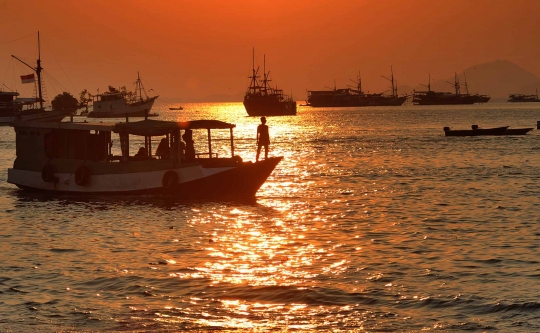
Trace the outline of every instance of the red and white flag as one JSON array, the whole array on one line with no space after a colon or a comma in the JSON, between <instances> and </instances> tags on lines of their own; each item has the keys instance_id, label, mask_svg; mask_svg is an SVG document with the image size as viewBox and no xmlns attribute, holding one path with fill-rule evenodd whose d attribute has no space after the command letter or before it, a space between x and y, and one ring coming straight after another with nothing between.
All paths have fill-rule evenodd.
<instances>
[{"instance_id":1,"label":"red and white flag","mask_svg":"<svg viewBox=\"0 0 540 333\"><path fill-rule=\"evenodd\" d=\"M35 82L35 78L34 74L31 74L27 75L23 75L21 76L21 80L23 84L29 83L33 83Z\"/></svg>"}]
</instances>

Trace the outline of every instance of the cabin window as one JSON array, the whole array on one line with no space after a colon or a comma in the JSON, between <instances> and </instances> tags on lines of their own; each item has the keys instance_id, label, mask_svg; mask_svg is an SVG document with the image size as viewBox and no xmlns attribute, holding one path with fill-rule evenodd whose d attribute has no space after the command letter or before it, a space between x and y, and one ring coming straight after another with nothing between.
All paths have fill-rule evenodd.
<instances>
[{"instance_id":1,"label":"cabin window","mask_svg":"<svg viewBox=\"0 0 540 333\"><path fill-rule=\"evenodd\" d=\"M126 133L121 133L119 134L120 140L120 144L122 155L126 161L128 161L127 160L129 156L129 135Z\"/></svg>"}]
</instances>

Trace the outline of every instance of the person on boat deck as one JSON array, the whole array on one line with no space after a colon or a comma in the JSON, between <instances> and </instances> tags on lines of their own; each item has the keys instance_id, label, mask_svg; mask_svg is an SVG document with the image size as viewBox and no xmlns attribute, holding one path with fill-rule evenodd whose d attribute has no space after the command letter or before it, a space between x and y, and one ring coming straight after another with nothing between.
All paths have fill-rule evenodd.
<instances>
[{"instance_id":1,"label":"person on boat deck","mask_svg":"<svg viewBox=\"0 0 540 333\"><path fill-rule=\"evenodd\" d=\"M167 138L162 138L156 150L156 151L155 155L160 157L162 159L167 159L169 156L170 150L169 152L168 142Z\"/></svg>"},{"instance_id":2,"label":"person on boat deck","mask_svg":"<svg viewBox=\"0 0 540 333\"><path fill-rule=\"evenodd\" d=\"M134 156L137 157L147 157L147 152L145 147L140 147L138 151Z\"/></svg>"},{"instance_id":3,"label":"person on boat deck","mask_svg":"<svg viewBox=\"0 0 540 333\"><path fill-rule=\"evenodd\" d=\"M187 162L191 162L195 160L195 155L194 142L192 136L192 130L189 129L188 128L182 136L183 141L184 141L186 146L185 149L185 158Z\"/></svg>"},{"instance_id":4,"label":"person on boat deck","mask_svg":"<svg viewBox=\"0 0 540 333\"><path fill-rule=\"evenodd\" d=\"M261 123L257 128L257 147L256 162L257 160L258 162L261 149L264 145L265 151L265 159L268 159L268 148L270 143L269 130L268 126L266 124L266 117L262 116L264 117L260 117Z\"/></svg>"},{"instance_id":5,"label":"person on boat deck","mask_svg":"<svg viewBox=\"0 0 540 333\"><path fill-rule=\"evenodd\" d=\"M184 163L186 162L186 158L185 154L186 144L181 140L179 140L178 143L178 153L177 151L178 160L180 163Z\"/></svg>"}]
</instances>

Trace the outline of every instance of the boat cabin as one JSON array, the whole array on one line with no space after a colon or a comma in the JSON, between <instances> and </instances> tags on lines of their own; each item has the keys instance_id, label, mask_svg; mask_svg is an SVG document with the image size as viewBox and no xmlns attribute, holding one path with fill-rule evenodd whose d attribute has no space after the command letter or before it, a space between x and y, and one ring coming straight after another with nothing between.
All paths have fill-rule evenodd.
<instances>
[{"instance_id":1,"label":"boat cabin","mask_svg":"<svg viewBox=\"0 0 540 333\"><path fill-rule=\"evenodd\" d=\"M205 166L232 166L237 164L240 158L234 154L233 124L215 120L200 120L184 122L176 122L153 120L144 120L139 122L117 123L61 122L54 123L20 122L13 124L16 132L16 157L13 168L31 171L38 171L53 161L57 172L74 173L80 165L84 165L90 168L93 174L108 173L120 173L157 170L165 170L170 168L198 164ZM186 155L187 142L183 143L181 133L188 133L194 130L203 130L196 137L197 141L206 136L208 142L203 151L194 151L192 156ZM212 144L212 130L228 130L228 140L230 144L230 156L218 156L222 149L222 144L217 150ZM196 145L200 150L201 144Z\"/></svg>"},{"instance_id":2,"label":"boat cabin","mask_svg":"<svg viewBox=\"0 0 540 333\"><path fill-rule=\"evenodd\" d=\"M11 114L14 110L14 98L20 94L16 92L8 92L0 91L0 116L7 114Z\"/></svg>"}]
</instances>

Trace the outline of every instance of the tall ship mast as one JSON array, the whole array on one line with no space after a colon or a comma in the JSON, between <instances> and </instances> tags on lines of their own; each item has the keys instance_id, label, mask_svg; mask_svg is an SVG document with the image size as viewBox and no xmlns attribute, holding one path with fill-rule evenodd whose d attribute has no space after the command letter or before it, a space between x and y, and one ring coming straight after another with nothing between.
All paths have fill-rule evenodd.
<instances>
[{"instance_id":1,"label":"tall ship mast","mask_svg":"<svg viewBox=\"0 0 540 333\"><path fill-rule=\"evenodd\" d=\"M431 90L431 80L430 75L428 85L421 84L429 89L426 91L413 91L413 104L418 105L463 105L479 103L485 103L490 100L490 96L486 95L475 94L473 95L469 94L468 87L465 76L465 81L464 85L466 93L461 93L461 85L456 72L455 75L454 82L447 82L454 87L454 93L448 92L437 92Z\"/></svg>"},{"instance_id":2,"label":"tall ship mast","mask_svg":"<svg viewBox=\"0 0 540 333\"><path fill-rule=\"evenodd\" d=\"M283 90L270 86L269 72L266 72L265 65L265 57L264 55L262 80L259 80L258 72L259 68L255 69L254 50L253 48L252 65L252 75L248 77L251 79L250 84L244 98L244 102L243 103L249 116L273 116L296 115L297 109L296 103L291 96L284 94Z\"/></svg>"}]
</instances>

